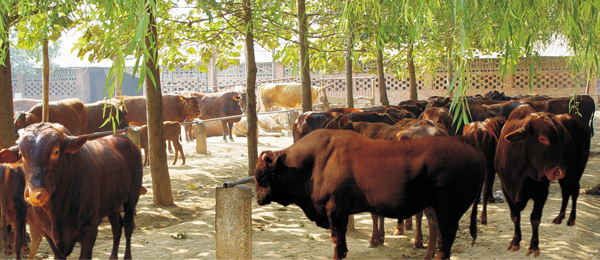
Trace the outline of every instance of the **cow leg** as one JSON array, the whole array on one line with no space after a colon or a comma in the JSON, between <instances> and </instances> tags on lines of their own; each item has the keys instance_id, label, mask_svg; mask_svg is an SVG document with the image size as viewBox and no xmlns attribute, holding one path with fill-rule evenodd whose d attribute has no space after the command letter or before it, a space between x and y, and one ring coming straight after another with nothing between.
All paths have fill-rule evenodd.
<instances>
[{"instance_id":1,"label":"cow leg","mask_svg":"<svg viewBox=\"0 0 600 260\"><path fill-rule=\"evenodd\" d=\"M379 216L379 226L378 230L379 236L379 245L383 245L384 244L385 236L385 229L384 227L385 219L383 216Z\"/></svg>"},{"instance_id":2,"label":"cow leg","mask_svg":"<svg viewBox=\"0 0 600 260\"><path fill-rule=\"evenodd\" d=\"M144 149L144 162L143 166L147 166L149 161L149 149L145 148L147 149Z\"/></svg>"},{"instance_id":3,"label":"cow leg","mask_svg":"<svg viewBox=\"0 0 600 260\"><path fill-rule=\"evenodd\" d=\"M84 228L82 238L81 236L80 244L81 246L80 259L91 259L92 257L93 249L98 232L99 219L95 221L91 221L88 226Z\"/></svg>"},{"instance_id":4,"label":"cow leg","mask_svg":"<svg viewBox=\"0 0 600 260\"><path fill-rule=\"evenodd\" d=\"M520 222L521 216L520 211L514 203L513 203L511 198L506 195L505 195L508 206L509 206L511 219L514 225L514 236L506 250L508 250L512 252L516 252L516 251L520 250L521 232L520 226Z\"/></svg>"},{"instance_id":5,"label":"cow leg","mask_svg":"<svg viewBox=\"0 0 600 260\"><path fill-rule=\"evenodd\" d=\"M28 260L32 260L36 258L35 257L39 248L42 238L41 234L34 228L30 226L31 246L30 252L29 253Z\"/></svg>"},{"instance_id":6,"label":"cow leg","mask_svg":"<svg viewBox=\"0 0 600 260\"><path fill-rule=\"evenodd\" d=\"M396 229L394 233L394 235L403 235L404 233L404 220L400 219L398 219L397 222Z\"/></svg>"},{"instance_id":7,"label":"cow leg","mask_svg":"<svg viewBox=\"0 0 600 260\"><path fill-rule=\"evenodd\" d=\"M438 241L437 246L441 246L442 243L439 241L442 239L438 225L437 216L436 218L435 211L431 208L427 208L422 211L425 215L428 221L429 229L429 239L427 248L427 252L424 259L431 259L435 256L436 240Z\"/></svg>"},{"instance_id":8,"label":"cow leg","mask_svg":"<svg viewBox=\"0 0 600 260\"><path fill-rule=\"evenodd\" d=\"M532 228L532 235L531 239L530 246L526 254L528 257L532 252L536 258L540 253L539 244L539 227L541 220L542 213L543 207L546 201L548 193L548 189L543 189L533 198L534 202L533 210L530 216L530 221Z\"/></svg>"},{"instance_id":9,"label":"cow leg","mask_svg":"<svg viewBox=\"0 0 600 260\"><path fill-rule=\"evenodd\" d=\"M4 246L5 251L5 255L12 255L12 251L11 230L11 225L9 224L4 227L3 231L3 241L7 241L6 242ZM7 237L4 238L4 235L5 236Z\"/></svg>"},{"instance_id":10,"label":"cow leg","mask_svg":"<svg viewBox=\"0 0 600 260\"><path fill-rule=\"evenodd\" d=\"M566 188L564 184L563 179L559 180L559 181L561 188L562 201L560 210L559 214L553 221L554 224L561 224L563 219L565 218L566 213L566 209L570 195Z\"/></svg>"},{"instance_id":11,"label":"cow leg","mask_svg":"<svg viewBox=\"0 0 600 260\"><path fill-rule=\"evenodd\" d=\"M61 253L58 249L56 245L49 236L45 236L48 243L53 252L55 260L56 259L65 259L67 258L63 257Z\"/></svg>"},{"instance_id":12,"label":"cow leg","mask_svg":"<svg viewBox=\"0 0 600 260\"><path fill-rule=\"evenodd\" d=\"M140 195L134 196L132 194L133 198L130 197L130 202L124 203L124 214L123 223L125 232L126 244L124 259L132 259L131 250L131 240L132 234L135 228L134 215L135 210L135 206Z\"/></svg>"},{"instance_id":13,"label":"cow leg","mask_svg":"<svg viewBox=\"0 0 600 260\"><path fill-rule=\"evenodd\" d=\"M377 247L379 244L379 233L378 224L379 216L372 213L371 212L372 224L372 232L371 239L369 245L369 247Z\"/></svg>"},{"instance_id":14,"label":"cow leg","mask_svg":"<svg viewBox=\"0 0 600 260\"><path fill-rule=\"evenodd\" d=\"M191 126L193 125L190 124L186 124L185 126L184 124L184 129L186 140L186 142L191 142L192 138L191 140L191 133L190 135L191 130Z\"/></svg>"},{"instance_id":15,"label":"cow leg","mask_svg":"<svg viewBox=\"0 0 600 260\"><path fill-rule=\"evenodd\" d=\"M174 153L172 146L172 141L168 140L167 139L167 144L169 153Z\"/></svg>"},{"instance_id":16,"label":"cow leg","mask_svg":"<svg viewBox=\"0 0 600 260\"><path fill-rule=\"evenodd\" d=\"M335 246L333 259L342 259L346 257L348 251L346 241L346 235L348 220L348 214L339 214L339 212L328 209L327 214L329 222L331 229L331 239ZM327 204L333 204L332 202Z\"/></svg>"},{"instance_id":17,"label":"cow leg","mask_svg":"<svg viewBox=\"0 0 600 260\"><path fill-rule=\"evenodd\" d=\"M117 259L118 257L118 251L120 240L122 234L122 230L123 222L121 217L119 211L115 211L115 212L110 215L109 214L109 219L113 236L113 245L110 258L108 259Z\"/></svg>"},{"instance_id":18,"label":"cow leg","mask_svg":"<svg viewBox=\"0 0 600 260\"><path fill-rule=\"evenodd\" d=\"M487 204L489 199L493 197L492 192L495 175L495 170L493 167L494 166L493 161L490 163L489 160L488 161L486 165L489 168L489 165L491 164L492 168L493 169L488 169L486 169L482 193L483 195L483 208L481 214L481 223L485 225L487 225Z\"/></svg>"},{"instance_id":19,"label":"cow leg","mask_svg":"<svg viewBox=\"0 0 600 260\"><path fill-rule=\"evenodd\" d=\"M579 183L577 183L577 187L571 195L572 201L572 206L569 219L568 218L567 225L569 226L573 226L575 225L576 215L576 209L579 187Z\"/></svg>"},{"instance_id":20,"label":"cow leg","mask_svg":"<svg viewBox=\"0 0 600 260\"><path fill-rule=\"evenodd\" d=\"M420 212L418 212L415 216L416 229L415 234L415 238L414 247L417 248L424 248L423 243L423 239L421 226L423 213L422 211Z\"/></svg>"},{"instance_id":21,"label":"cow leg","mask_svg":"<svg viewBox=\"0 0 600 260\"><path fill-rule=\"evenodd\" d=\"M226 142L227 142L226 135L227 137L228 131L229 133L227 126L227 122L225 120L221 120L223 136L223 141Z\"/></svg>"},{"instance_id":22,"label":"cow leg","mask_svg":"<svg viewBox=\"0 0 600 260\"><path fill-rule=\"evenodd\" d=\"M174 165L177 160L177 152L178 154L178 151L181 156L183 163L182 161L182 165L185 165L185 155L184 155L182 146L180 142L175 140L173 144L175 148L175 162L173 163Z\"/></svg>"},{"instance_id":23,"label":"cow leg","mask_svg":"<svg viewBox=\"0 0 600 260\"><path fill-rule=\"evenodd\" d=\"M404 220L405 224L405 230L412 230L412 225L413 227L412 221L412 217L410 217Z\"/></svg>"},{"instance_id":24,"label":"cow leg","mask_svg":"<svg viewBox=\"0 0 600 260\"><path fill-rule=\"evenodd\" d=\"M231 142L235 142L234 141L232 134L233 126L233 122L229 122L227 123L228 127L228 131L229 139Z\"/></svg>"},{"instance_id":25,"label":"cow leg","mask_svg":"<svg viewBox=\"0 0 600 260\"><path fill-rule=\"evenodd\" d=\"M440 223L439 227L442 239L442 247L439 252L436 256L436 259L450 259L451 255L451 249L456 236L456 233L458 229L458 221L453 221L453 223Z\"/></svg>"},{"instance_id":26,"label":"cow leg","mask_svg":"<svg viewBox=\"0 0 600 260\"><path fill-rule=\"evenodd\" d=\"M21 249L23 248L23 244L25 244L25 247L27 247L27 243L24 243L23 242L25 237L25 222L21 220L18 220L16 224L15 231L15 235L14 239L15 243L15 253L16 259L21 259Z\"/></svg>"}]
</instances>

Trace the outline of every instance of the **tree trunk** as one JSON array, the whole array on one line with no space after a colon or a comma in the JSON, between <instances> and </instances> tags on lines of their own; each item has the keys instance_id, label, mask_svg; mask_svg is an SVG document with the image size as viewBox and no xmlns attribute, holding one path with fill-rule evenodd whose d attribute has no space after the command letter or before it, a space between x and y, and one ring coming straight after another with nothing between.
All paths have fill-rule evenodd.
<instances>
[{"instance_id":1,"label":"tree trunk","mask_svg":"<svg viewBox=\"0 0 600 260\"><path fill-rule=\"evenodd\" d=\"M243 0L244 15L244 19L246 31L246 35L245 44L246 48L247 76L246 90L247 96L246 107L247 121L248 125L247 132L248 154L249 165L248 170L249 176L253 176L257 161L258 153L257 145L258 141L256 106L256 86L257 66L255 61L253 32L252 21L252 17L251 0Z\"/></svg>"},{"instance_id":2,"label":"tree trunk","mask_svg":"<svg viewBox=\"0 0 600 260\"><path fill-rule=\"evenodd\" d=\"M42 122L49 122L49 81L50 77L49 73L49 63L48 42L47 38L43 40L43 75L42 79L43 83L43 96L42 103L43 101L42 114Z\"/></svg>"},{"instance_id":3,"label":"tree trunk","mask_svg":"<svg viewBox=\"0 0 600 260\"><path fill-rule=\"evenodd\" d=\"M448 95L449 97L453 97L454 95L454 90L452 85L452 81L454 77L454 64L452 59L449 59L448 62L448 66L447 70L448 78L447 88L449 91Z\"/></svg>"},{"instance_id":4,"label":"tree trunk","mask_svg":"<svg viewBox=\"0 0 600 260\"><path fill-rule=\"evenodd\" d=\"M346 91L346 100L348 108L354 108L353 93L353 79L352 60L353 38L352 29L349 25L347 33L347 42L345 60L345 69Z\"/></svg>"},{"instance_id":5,"label":"tree trunk","mask_svg":"<svg viewBox=\"0 0 600 260\"><path fill-rule=\"evenodd\" d=\"M145 85L147 104L147 111L148 137L150 157L150 164L154 204L158 206L163 205L174 205L171 187L170 178L168 170L166 148L163 134L162 105L162 96L160 82L160 73L158 65L157 30L156 20L152 11L148 9L150 16L148 31L145 42L150 57L146 56L145 59L148 70ZM154 83L150 77L155 79Z\"/></svg>"},{"instance_id":6,"label":"tree trunk","mask_svg":"<svg viewBox=\"0 0 600 260\"><path fill-rule=\"evenodd\" d=\"M9 148L15 144L15 130L13 120L13 109L12 76L11 71L10 48L10 44L7 40L0 42L0 52L4 53L4 59L3 61L4 65L0 64L0 89L0 144L1 148ZM5 27L5 39L8 39L8 31Z\"/></svg>"},{"instance_id":7,"label":"tree trunk","mask_svg":"<svg viewBox=\"0 0 600 260\"><path fill-rule=\"evenodd\" d=\"M407 53L407 58L410 81L410 87L409 85L410 94L410 100L418 100L417 88L416 83L416 76L414 64L413 53L413 44L411 43Z\"/></svg>"},{"instance_id":8,"label":"tree trunk","mask_svg":"<svg viewBox=\"0 0 600 260\"><path fill-rule=\"evenodd\" d=\"M300 44L299 48L300 52L301 77L302 85L302 108L303 112L312 111L312 102L310 70L310 65L308 45L307 28L307 18L305 6L305 0L297 0L298 5L297 9L298 13L299 25L299 38Z\"/></svg>"},{"instance_id":9,"label":"tree trunk","mask_svg":"<svg viewBox=\"0 0 600 260\"><path fill-rule=\"evenodd\" d=\"M383 55L382 48L378 48L377 53L377 68L378 76L380 99L381 105L389 105L389 102L387 93L387 89L385 83L385 79L383 63Z\"/></svg>"}]
</instances>

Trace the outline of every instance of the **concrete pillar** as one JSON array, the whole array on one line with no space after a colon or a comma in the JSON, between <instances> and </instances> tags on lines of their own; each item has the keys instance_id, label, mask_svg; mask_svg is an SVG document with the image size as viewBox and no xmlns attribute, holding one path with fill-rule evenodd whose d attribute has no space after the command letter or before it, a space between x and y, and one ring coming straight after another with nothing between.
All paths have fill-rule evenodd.
<instances>
[{"instance_id":1,"label":"concrete pillar","mask_svg":"<svg viewBox=\"0 0 600 260\"><path fill-rule=\"evenodd\" d=\"M251 206L252 194L251 188L245 185L238 185L232 188L217 187L216 192L216 218L215 222L216 240L216 259L252 259L252 233L251 229L252 221L252 210Z\"/></svg>"},{"instance_id":2,"label":"concrete pillar","mask_svg":"<svg viewBox=\"0 0 600 260\"><path fill-rule=\"evenodd\" d=\"M355 229L354 219L354 215L349 215L349 218L347 227L347 231L354 231Z\"/></svg>"},{"instance_id":3,"label":"concrete pillar","mask_svg":"<svg viewBox=\"0 0 600 260\"><path fill-rule=\"evenodd\" d=\"M126 135L141 151L140 131L140 127L134 126L130 126L126 128L125 136Z\"/></svg>"},{"instance_id":4,"label":"concrete pillar","mask_svg":"<svg viewBox=\"0 0 600 260\"><path fill-rule=\"evenodd\" d=\"M289 117L289 123L290 127L293 127L295 122L299 115L298 111L296 110L292 110L289 114L288 119Z\"/></svg>"},{"instance_id":5,"label":"concrete pillar","mask_svg":"<svg viewBox=\"0 0 600 260\"><path fill-rule=\"evenodd\" d=\"M206 129L205 125L201 122L195 124L196 142L196 149L197 153L206 154L208 154L207 148L206 137Z\"/></svg>"}]
</instances>

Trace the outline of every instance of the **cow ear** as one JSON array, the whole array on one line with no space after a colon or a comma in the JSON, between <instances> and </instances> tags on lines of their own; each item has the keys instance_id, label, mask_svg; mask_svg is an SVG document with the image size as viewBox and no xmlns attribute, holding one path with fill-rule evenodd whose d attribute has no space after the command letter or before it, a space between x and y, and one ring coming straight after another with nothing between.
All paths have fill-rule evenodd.
<instances>
[{"instance_id":1,"label":"cow ear","mask_svg":"<svg viewBox=\"0 0 600 260\"><path fill-rule=\"evenodd\" d=\"M233 100L237 101L241 99L240 94L237 94L232 97L233 99Z\"/></svg>"},{"instance_id":2,"label":"cow ear","mask_svg":"<svg viewBox=\"0 0 600 260\"><path fill-rule=\"evenodd\" d=\"M0 152L0 163L14 163L18 162L21 158L21 156L17 147L15 146L14 146L7 149L2 149Z\"/></svg>"},{"instance_id":3,"label":"cow ear","mask_svg":"<svg viewBox=\"0 0 600 260\"><path fill-rule=\"evenodd\" d=\"M287 156L286 153L281 153L275 160L275 162L273 167L276 169L284 165L285 165L285 161Z\"/></svg>"},{"instance_id":4,"label":"cow ear","mask_svg":"<svg viewBox=\"0 0 600 260\"><path fill-rule=\"evenodd\" d=\"M516 130L510 133L505 136L505 140L511 142L515 142L525 140L528 135L530 135L530 131L532 127L531 125L531 121L528 120L523 126Z\"/></svg>"},{"instance_id":5,"label":"cow ear","mask_svg":"<svg viewBox=\"0 0 600 260\"><path fill-rule=\"evenodd\" d=\"M66 139L66 143L64 149L64 153L73 153L79 151L86 142L87 142L88 138L87 136L79 136L75 137L67 136Z\"/></svg>"},{"instance_id":6,"label":"cow ear","mask_svg":"<svg viewBox=\"0 0 600 260\"><path fill-rule=\"evenodd\" d=\"M349 119L347 115L346 117L345 115L340 118L340 128L348 128L349 123Z\"/></svg>"}]
</instances>

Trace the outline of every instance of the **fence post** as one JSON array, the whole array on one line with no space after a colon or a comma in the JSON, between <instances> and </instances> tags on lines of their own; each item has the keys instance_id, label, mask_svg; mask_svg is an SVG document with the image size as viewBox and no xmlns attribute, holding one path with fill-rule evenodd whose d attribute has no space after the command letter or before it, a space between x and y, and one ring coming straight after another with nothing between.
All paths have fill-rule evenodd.
<instances>
[{"instance_id":1,"label":"fence post","mask_svg":"<svg viewBox=\"0 0 600 260\"><path fill-rule=\"evenodd\" d=\"M216 218L215 222L216 240L216 259L252 259L252 232L251 228L252 222L251 218L252 214L251 202L252 198L252 192L251 188L245 185L238 185L231 188L217 187L216 192Z\"/></svg>"},{"instance_id":2,"label":"fence post","mask_svg":"<svg viewBox=\"0 0 600 260\"><path fill-rule=\"evenodd\" d=\"M130 126L126 128L125 135L141 150L140 131L140 127L134 126Z\"/></svg>"},{"instance_id":3,"label":"fence post","mask_svg":"<svg viewBox=\"0 0 600 260\"><path fill-rule=\"evenodd\" d=\"M292 129L293 127L295 122L299 115L298 111L297 110L293 110L289 112L289 124Z\"/></svg>"},{"instance_id":4,"label":"fence post","mask_svg":"<svg viewBox=\"0 0 600 260\"><path fill-rule=\"evenodd\" d=\"M195 125L196 141L196 149L197 153L206 154L208 154L207 148L206 133L206 129L205 125L201 122L197 122Z\"/></svg>"}]
</instances>

